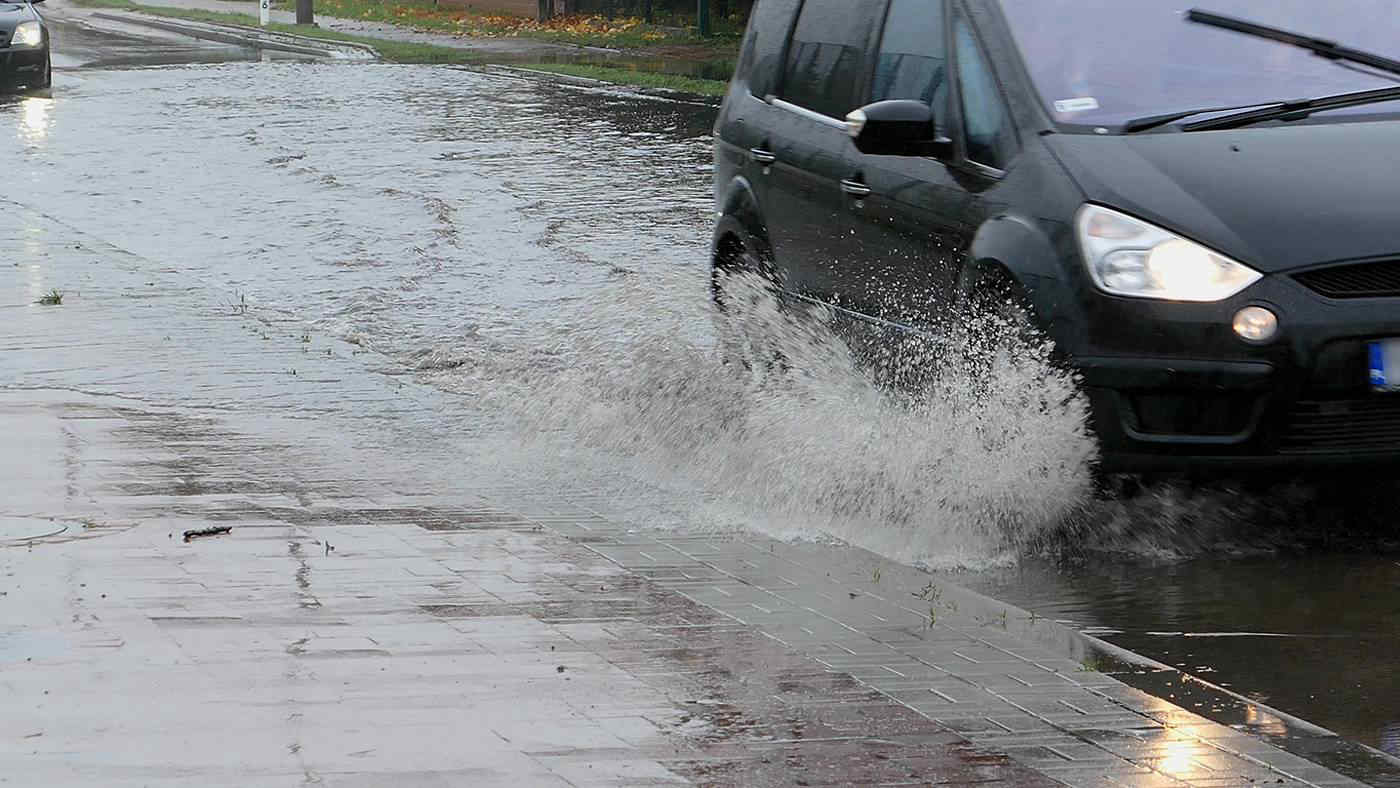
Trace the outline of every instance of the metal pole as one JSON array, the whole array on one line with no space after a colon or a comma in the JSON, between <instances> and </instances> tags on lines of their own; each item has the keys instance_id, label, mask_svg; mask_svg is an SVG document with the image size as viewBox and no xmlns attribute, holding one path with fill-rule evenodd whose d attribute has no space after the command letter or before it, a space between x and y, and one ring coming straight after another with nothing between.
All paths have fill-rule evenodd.
<instances>
[{"instance_id":1,"label":"metal pole","mask_svg":"<svg viewBox=\"0 0 1400 788\"><path fill-rule=\"evenodd\" d=\"M314 25L313 0L296 0L296 24L301 25Z\"/></svg>"},{"instance_id":2,"label":"metal pole","mask_svg":"<svg viewBox=\"0 0 1400 788\"><path fill-rule=\"evenodd\" d=\"M710 0L698 0L697 19L697 23L699 35L703 37L711 36L710 4Z\"/></svg>"}]
</instances>

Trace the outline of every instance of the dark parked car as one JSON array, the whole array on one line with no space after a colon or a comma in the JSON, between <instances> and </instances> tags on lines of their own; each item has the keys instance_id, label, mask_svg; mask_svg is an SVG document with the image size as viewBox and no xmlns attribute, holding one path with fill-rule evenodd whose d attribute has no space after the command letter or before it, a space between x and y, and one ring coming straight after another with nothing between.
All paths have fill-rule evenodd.
<instances>
[{"instance_id":1,"label":"dark parked car","mask_svg":"<svg viewBox=\"0 0 1400 788\"><path fill-rule=\"evenodd\" d=\"M1391 0L1209 0L1209 9L1189 11L1157 0L760 0L716 128L716 271L750 269L769 277L786 300L819 301L854 319L911 328L936 326L955 304L986 291L1015 297L1081 375L1107 470L1176 470L1218 465L1261 467L1380 464L1400 459L1400 85L1400 62L1367 52L1400 52L1400 8Z\"/></svg>"},{"instance_id":2,"label":"dark parked car","mask_svg":"<svg viewBox=\"0 0 1400 788\"><path fill-rule=\"evenodd\" d=\"M33 4L44 0L9 2L0 0L0 87L48 88L51 84L50 38L47 26Z\"/></svg>"}]
</instances>

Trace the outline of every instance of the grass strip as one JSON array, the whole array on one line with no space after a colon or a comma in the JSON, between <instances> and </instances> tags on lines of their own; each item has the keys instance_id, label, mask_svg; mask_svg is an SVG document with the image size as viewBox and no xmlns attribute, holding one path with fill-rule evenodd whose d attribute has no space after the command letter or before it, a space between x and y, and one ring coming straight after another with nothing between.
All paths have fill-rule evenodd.
<instances>
[{"instance_id":1,"label":"grass strip","mask_svg":"<svg viewBox=\"0 0 1400 788\"><path fill-rule=\"evenodd\" d=\"M607 18L597 14L577 14L540 21L527 17L478 11L467 8L442 6L432 0L315 0L317 13L342 18L390 23L411 28L491 38L520 38L587 46L629 49L643 49L660 46L688 48L708 57L734 57L745 25L741 20L720 20L716 35L706 38L699 37L692 27L671 27L648 24L636 17ZM280 7L293 8L292 0L275 0Z\"/></svg>"},{"instance_id":2,"label":"grass strip","mask_svg":"<svg viewBox=\"0 0 1400 788\"><path fill-rule=\"evenodd\" d=\"M615 67L580 64L536 63L519 66L526 69L597 80L614 84L665 89L713 97L722 97L727 89L727 83L719 80L704 79L654 72Z\"/></svg>"}]
</instances>

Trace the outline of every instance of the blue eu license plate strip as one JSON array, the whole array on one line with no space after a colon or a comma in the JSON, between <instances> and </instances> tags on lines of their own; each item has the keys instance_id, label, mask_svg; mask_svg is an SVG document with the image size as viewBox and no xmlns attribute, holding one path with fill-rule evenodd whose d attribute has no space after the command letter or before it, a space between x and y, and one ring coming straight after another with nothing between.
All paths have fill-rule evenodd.
<instances>
[{"instance_id":1,"label":"blue eu license plate strip","mask_svg":"<svg viewBox=\"0 0 1400 788\"><path fill-rule=\"evenodd\" d=\"M1386 392L1400 392L1400 339L1389 339L1370 342L1368 348L1369 352L1370 384L1373 391Z\"/></svg>"}]
</instances>

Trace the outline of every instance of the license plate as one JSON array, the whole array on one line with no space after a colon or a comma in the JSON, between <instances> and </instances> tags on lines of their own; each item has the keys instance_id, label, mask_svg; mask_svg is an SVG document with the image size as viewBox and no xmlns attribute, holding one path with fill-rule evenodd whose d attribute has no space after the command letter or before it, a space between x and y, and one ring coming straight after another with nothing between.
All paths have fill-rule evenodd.
<instances>
[{"instance_id":1,"label":"license plate","mask_svg":"<svg viewBox=\"0 0 1400 788\"><path fill-rule=\"evenodd\" d=\"M1375 391L1386 392L1400 392L1400 338L1369 342L1369 372L1371 388Z\"/></svg>"}]
</instances>

